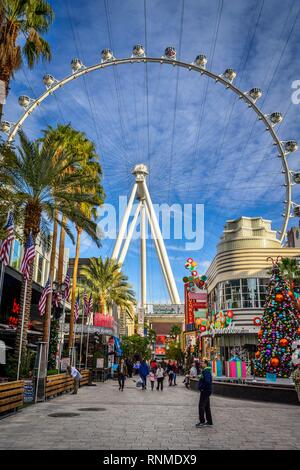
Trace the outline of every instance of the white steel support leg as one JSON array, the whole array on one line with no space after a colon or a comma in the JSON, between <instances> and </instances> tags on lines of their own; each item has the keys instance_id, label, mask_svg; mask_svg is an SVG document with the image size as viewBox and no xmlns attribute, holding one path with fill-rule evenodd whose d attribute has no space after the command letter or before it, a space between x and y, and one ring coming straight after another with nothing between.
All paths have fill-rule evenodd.
<instances>
[{"instance_id":1,"label":"white steel support leg","mask_svg":"<svg viewBox=\"0 0 300 470\"><path fill-rule=\"evenodd\" d=\"M143 199L141 202L141 221L140 225L141 237L141 246L140 244L141 250L141 307L145 308L146 306L146 230L145 203Z\"/></svg>"},{"instance_id":2,"label":"white steel support leg","mask_svg":"<svg viewBox=\"0 0 300 470\"><path fill-rule=\"evenodd\" d=\"M120 256L118 260L119 264L122 265L125 259L133 234L137 221L138 216L140 212L142 203L140 201L135 212L134 217L129 228L128 234L124 244L122 248Z\"/></svg>"},{"instance_id":3,"label":"white steel support leg","mask_svg":"<svg viewBox=\"0 0 300 470\"><path fill-rule=\"evenodd\" d=\"M112 259L117 259L119 255L120 249L126 230L128 222L137 190L137 183L135 183L132 190L128 204L126 208L119 232L114 248L112 256Z\"/></svg>"},{"instance_id":4,"label":"white steel support leg","mask_svg":"<svg viewBox=\"0 0 300 470\"><path fill-rule=\"evenodd\" d=\"M166 272L169 282L172 293L172 301L176 304L180 304L180 299L177 288L172 271L166 250L161 232L152 203L147 186L143 180L143 187L145 192L146 202L148 206L150 217L153 223L154 232L154 236L156 236L161 253Z\"/></svg>"},{"instance_id":5,"label":"white steel support leg","mask_svg":"<svg viewBox=\"0 0 300 470\"><path fill-rule=\"evenodd\" d=\"M169 281L167 276L160 249L154 229L152 220L150 216L149 211L147 204L145 204L146 212L149 221L151 232L152 233L156 251L159 261L163 274L166 284L170 297L170 298L173 302L172 295L172 291L170 287Z\"/></svg>"}]
</instances>

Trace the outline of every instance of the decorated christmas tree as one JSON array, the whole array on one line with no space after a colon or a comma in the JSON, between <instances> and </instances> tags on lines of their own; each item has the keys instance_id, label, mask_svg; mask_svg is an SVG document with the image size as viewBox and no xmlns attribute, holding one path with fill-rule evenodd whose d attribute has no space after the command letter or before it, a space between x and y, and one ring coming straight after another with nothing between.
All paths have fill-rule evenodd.
<instances>
[{"instance_id":1,"label":"decorated christmas tree","mask_svg":"<svg viewBox=\"0 0 300 470\"><path fill-rule=\"evenodd\" d=\"M291 365L292 345L293 341L299 337L299 322L298 311L293 292L286 281L282 277L278 264L278 259L275 263L272 259L273 265L271 278L269 282L267 295L261 324L261 328L258 334L259 339L258 350L256 353L255 367L254 374L263 378L268 373L272 373L280 377L286 378L290 376L292 364Z\"/></svg>"}]
</instances>

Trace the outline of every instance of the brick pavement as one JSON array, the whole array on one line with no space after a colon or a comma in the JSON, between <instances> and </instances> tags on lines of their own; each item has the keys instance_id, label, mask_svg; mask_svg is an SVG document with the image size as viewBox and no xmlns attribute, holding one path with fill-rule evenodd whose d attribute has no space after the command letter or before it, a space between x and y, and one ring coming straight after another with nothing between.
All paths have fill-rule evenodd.
<instances>
[{"instance_id":1,"label":"brick pavement","mask_svg":"<svg viewBox=\"0 0 300 470\"><path fill-rule=\"evenodd\" d=\"M27 408L14 415L0 420L0 449L171 449L300 449L300 407L289 405L238 400L215 396L211 398L214 423L213 428L196 429L198 398L198 393L186 390L181 383L176 387L165 387L164 392L136 389L134 381L128 378L124 392L119 392L117 382L98 383L96 387L82 387L77 396L65 395ZM78 413L79 416L65 418L48 416L50 413L69 412ZM105 408L101 411L79 411L79 408L89 408Z\"/></svg>"}]
</instances>

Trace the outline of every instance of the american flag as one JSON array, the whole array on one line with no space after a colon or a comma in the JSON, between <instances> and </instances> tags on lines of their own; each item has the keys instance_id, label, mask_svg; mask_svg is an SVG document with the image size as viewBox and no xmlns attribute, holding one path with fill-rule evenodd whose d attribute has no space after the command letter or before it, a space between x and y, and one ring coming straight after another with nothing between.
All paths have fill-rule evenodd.
<instances>
[{"instance_id":1,"label":"american flag","mask_svg":"<svg viewBox=\"0 0 300 470\"><path fill-rule=\"evenodd\" d=\"M47 295L51 293L52 289L50 281L50 279L49 278L44 288L39 301L38 308L39 313L41 316L44 315L46 305Z\"/></svg>"},{"instance_id":2,"label":"american flag","mask_svg":"<svg viewBox=\"0 0 300 470\"><path fill-rule=\"evenodd\" d=\"M64 295L65 300L67 301L69 300L70 292L70 274L69 269L66 274L66 276L64 282L66 286L65 292Z\"/></svg>"},{"instance_id":3,"label":"american flag","mask_svg":"<svg viewBox=\"0 0 300 470\"><path fill-rule=\"evenodd\" d=\"M92 293L90 293L88 304L88 314L91 313L92 313L93 309L93 300Z\"/></svg>"},{"instance_id":4,"label":"american flag","mask_svg":"<svg viewBox=\"0 0 300 470\"><path fill-rule=\"evenodd\" d=\"M14 239L14 223L12 214L10 213L8 217L8 220L6 225L5 228L7 232L6 238L2 241L0 248L0 259L5 267L9 262L10 250L12 243Z\"/></svg>"},{"instance_id":5,"label":"american flag","mask_svg":"<svg viewBox=\"0 0 300 470\"><path fill-rule=\"evenodd\" d=\"M79 306L80 298L79 300L79 295L78 293L77 298L75 304L75 320L76 322L79 316Z\"/></svg>"},{"instance_id":6,"label":"american flag","mask_svg":"<svg viewBox=\"0 0 300 470\"><path fill-rule=\"evenodd\" d=\"M25 246L25 250L23 258L21 265L20 270L26 280L28 280L30 275L30 267L35 257L35 247L33 239L31 233L30 233Z\"/></svg>"},{"instance_id":7,"label":"american flag","mask_svg":"<svg viewBox=\"0 0 300 470\"><path fill-rule=\"evenodd\" d=\"M87 316L87 320L89 320L89 322L92 318L93 312L93 300L92 293L90 293L89 300L88 299Z\"/></svg>"},{"instance_id":8,"label":"american flag","mask_svg":"<svg viewBox=\"0 0 300 470\"><path fill-rule=\"evenodd\" d=\"M85 287L83 295L84 307L84 314L87 315L88 315L89 311L88 313L88 301L86 289Z\"/></svg>"}]
</instances>

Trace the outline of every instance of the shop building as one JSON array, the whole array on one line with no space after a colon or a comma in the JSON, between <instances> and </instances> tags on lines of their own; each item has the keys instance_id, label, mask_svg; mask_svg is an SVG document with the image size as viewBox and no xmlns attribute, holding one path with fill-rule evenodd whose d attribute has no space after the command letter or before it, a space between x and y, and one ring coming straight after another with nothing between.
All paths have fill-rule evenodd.
<instances>
[{"instance_id":1,"label":"shop building","mask_svg":"<svg viewBox=\"0 0 300 470\"><path fill-rule=\"evenodd\" d=\"M225 359L231 358L233 351L242 352L247 358L252 358L255 352L257 344L257 333L260 327L259 321L263 313L263 309L266 296L272 262L269 258L275 258L279 256L300 259L300 248L286 246L282 247L276 237L276 233L271 227L271 221L265 220L260 217L254 218L242 217L236 220L230 220L226 223L223 234L217 247L217 253L206 273L207 277L209 319L213 324L209 330L201 334L202 350L203 355L210 357L218 356ZM233 313L232 323L224 328L218 319L230 309ZM214 329L213 325L218 325Z\"/></svg>"},{"instance_id":2,"label":"shop building","mask_svg":"<svg viewBox=\"0 0 300 470\"><path fill-rule=\"evenodd\" d=\"M152 346L152 354L158 359L163 359L165 358L168 346L168 340L170 336L170 331L173 325L178 325L183 332L184 326L184 304L147 304L145 312L145 319L149 326L149 328L154 330L156 334L156 342Z\"/></svg>"},{"instance_id":3,"label":"shop building","mask_svg":"<svg viewBox=\"0 0 300 470\"><path fill-rule=\"evenodd\" d=\"M16 328L18 317L21 313L20 297L22 282L22 276L19 270L24 253L24 249L19 240L15 239L11 249L9 264L5 268L2 297L0 308L0 340L4 341L6 347L6 351L13 349L15 340ZM33 280L32 289L32 299L28 335L28 346L35 349L38 341L42 339L43 321L38 312L38 304L43 288L48 280L50 267L50 251L38 236L36 244L36 252L34 262ZM64 277L67 271L69 255L69 250L65 248L63 271ZM57 254L55 265L55 274L58 267L58 256Z\"/></svg>"}]
</instances>

